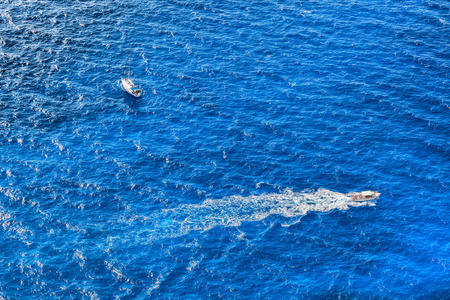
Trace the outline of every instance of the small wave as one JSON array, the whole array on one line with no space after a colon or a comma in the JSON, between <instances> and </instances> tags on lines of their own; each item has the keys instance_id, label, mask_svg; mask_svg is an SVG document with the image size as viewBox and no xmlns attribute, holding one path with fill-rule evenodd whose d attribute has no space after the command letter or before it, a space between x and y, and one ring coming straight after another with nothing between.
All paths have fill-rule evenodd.
<instances>
[{"instance_id":1,"label":"small wave","mask_svg":"<svg viewBox=\"0 0 450 300\"><path fill-rule=\"evenodd\" d=\"M299 220L295 218L305 215L310 212L328 212L332 210L346 210L352 207L374 205L373 203L365 202L354 202L348 195L324 189L320 189L313 191L294 192L288 189L281 193L276 193L246 196L247 197L237 195L218 199L207 199L201 204L187 205L183 205L177 208L165 210L144 218L155 223L150 233L153 238L164 237L174 237L187 234L192 231L206 231L218 226L231 227L239 227L243 222L256 221L261 221L271 215L278 215L288 218L293 218L295 224Z\"/></svg>"}]
</instances>

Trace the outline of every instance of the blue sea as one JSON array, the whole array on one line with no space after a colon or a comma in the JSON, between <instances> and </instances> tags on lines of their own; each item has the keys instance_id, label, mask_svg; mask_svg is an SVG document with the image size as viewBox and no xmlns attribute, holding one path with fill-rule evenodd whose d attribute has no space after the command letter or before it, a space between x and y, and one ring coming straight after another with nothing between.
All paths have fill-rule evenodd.
<instances>
[{"instance_id":1,"label":"blue sea","mask_svg":"<svg viewBox=\"0 0 450 300\"><path fill-rule=\"evenodd\" d=\"M439 0L105 0L1 0L0 13L0 299L450 299L450 1ZM128 57L132 80L144 90L139 99L124 92L120 79ZM352 202L349 194L366 190L381 192L379 200Z\"/></svg>"}]
</instances>

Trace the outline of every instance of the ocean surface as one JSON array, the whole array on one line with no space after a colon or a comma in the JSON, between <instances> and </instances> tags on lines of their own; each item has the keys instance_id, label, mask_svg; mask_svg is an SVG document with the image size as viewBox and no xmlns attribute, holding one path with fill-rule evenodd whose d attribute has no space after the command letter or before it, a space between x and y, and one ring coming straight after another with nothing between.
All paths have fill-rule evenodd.
<instances>
[{"instance_id":1,"label":"ocean surface","mask_svg":"<svg viewBox=\"0 0 450 300\"><path fill-rule=\"evenodd\" d=\"M442 0L223 0L85 0L0 0L0 299L450 299L450 2ZM128 56L132 78L144 91L141 98L134 98L122 90L120 78ZM353 203L347 194L365 190L378 190L382 195L375 201Z\"/></svg>"}]
</instances>

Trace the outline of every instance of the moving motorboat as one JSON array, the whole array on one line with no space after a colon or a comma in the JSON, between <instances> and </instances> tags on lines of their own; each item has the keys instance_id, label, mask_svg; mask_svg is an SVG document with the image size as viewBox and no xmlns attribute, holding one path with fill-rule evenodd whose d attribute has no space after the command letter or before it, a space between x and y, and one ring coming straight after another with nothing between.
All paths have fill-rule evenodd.
<instances>
[{"instance_id":1,"label":"moving motorboat","mask_svg":"<svg viewBox=\"0 0 450 300\"><path fill-rule=\"evenodd\" d=\"M352 194L352 200L355 201L365 201L376 200L381 194L381 193L374 191L363 191L361 192Z\"/></svg>"},{"instance_id":2,"label":"moving motorboat","mask_svg":"<svg viewBox=\"0 0 450 300\"><path fill-rule=\"evenodd\" d=\"M135 97L140 97L142 93L142 90L133 83L132 79L129 78L131 71L131 67L128 63L131 55L132 44L130 44L130 53L127 59L121 78L121 81L122 85L126 92L127 92ZM127 75L129 76L125 78L125 71L127 67L127 65L128 65L128 69L129 71Z\"/></svg>"}]
</instances>

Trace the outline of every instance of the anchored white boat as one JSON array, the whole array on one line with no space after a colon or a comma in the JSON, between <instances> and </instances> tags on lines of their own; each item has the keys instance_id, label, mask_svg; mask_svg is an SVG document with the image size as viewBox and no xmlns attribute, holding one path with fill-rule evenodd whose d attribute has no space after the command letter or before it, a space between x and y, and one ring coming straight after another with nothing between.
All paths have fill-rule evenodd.
<instances>
[{"instance_id":1,"label":"anchored white boat","mask_svg":"<svg viewBox=\"0 0 450 300\"><path fill-rule=\"evenodd\" d=\"M368 201L378 199L378 198L381 194L381 193L374 191L363 191L361 192L352 194L352 200L355 201Z\"/></svg>"},{"instance_id":2,"label":"anchored white boat","mask_svg":"<svg viewBox=\"0 0 450 300\"><path fill-rule=\"evenodd\" d=\"M131 55L132 43L130 46L130 54L128 57L122 74L121 81L123 87L127 92L135 97L140 97L142 93L142 90L134 84L132 80L129 77L131 72L131 67L128 63L129 59ZM129 66L129 68L128 77L125 77L125 72L127 65Z\"/></svg>"},{"instance_id":3,"label":"anchored white boat","mask_svg":"<svg viewBox=\"0 0 450 300\"><path fill-rule=\"evenodd\" d=\"M131 79L122 77L121 79L123 88L130 94L136 97L140 97L142 93L142 91L139 87L135 86Z\"/></svg>"}]
</instances>

